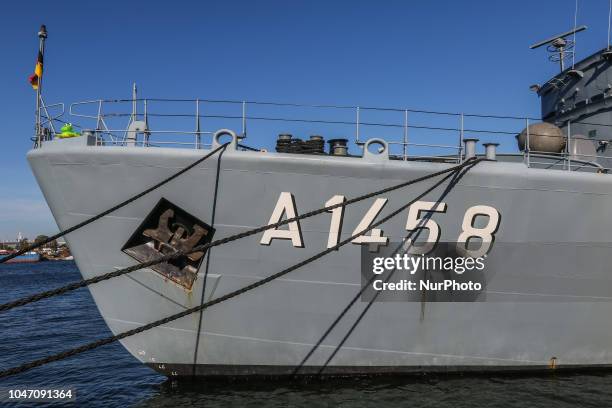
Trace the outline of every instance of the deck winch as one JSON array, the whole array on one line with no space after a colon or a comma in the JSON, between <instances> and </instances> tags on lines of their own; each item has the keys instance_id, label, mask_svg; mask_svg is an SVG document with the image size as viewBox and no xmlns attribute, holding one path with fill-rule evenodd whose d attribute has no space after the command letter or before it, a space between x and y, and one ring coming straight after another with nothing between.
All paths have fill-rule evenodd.
<instances>
[{"instance_id":1,"label":"deck winch","mask_svg":"<svg viewBox=\"0 0 612 408\"><path fill-rule=\"evenodd\" d=\"M309 154L315 154L317 155L326 154L325 149L325 140L323 136L319 135L311 135L309 140L303 140L299 138L294 138L292 134L285 133L279 134L276 144L276 151L280 153ZM328 140L329 148L329 155L336 156L348 156L348 139L342 138L337 138Z\"/></svg>"},{"instance_id":2,"label":"deck winch","mask_svg":"<svg viewBox=\"0 0 612 408\"><path fill-rule=\"evenodd\" d=\"M347 145L348 141L347 139L339 138L337 139L332 139L328 141L328 142L330 146L330 150L329 154L331 155L338 156L347 156L348 154L348 149Z\"/></svg>"},{"instance_id":3,"label":"deck winch","mask_svg":"<svg viewBox=\"0 0 612 408\"><path fill-rule=\"evenodd\" d=\"M292 134L279 134L276 145L276 151L280 153L309 154L325 154L324 147L324 140L323 136L315 135L310 136L310 139L305 141L299 138L294 138Z\"/></svg>"}]
</instances>

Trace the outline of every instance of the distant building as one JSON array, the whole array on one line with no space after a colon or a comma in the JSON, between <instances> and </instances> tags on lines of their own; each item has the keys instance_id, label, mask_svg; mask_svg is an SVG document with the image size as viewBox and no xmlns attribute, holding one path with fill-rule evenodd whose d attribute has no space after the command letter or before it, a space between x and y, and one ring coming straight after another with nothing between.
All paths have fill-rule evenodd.
<instances>
[{"instance_id":1,"label":"distant building","mask_svg":"<svg viewBox=\"0 0 612 408\"><path fill-rule=\"evenodd\" d=\"M16 241L0 241L0 247L10 249L14 249L18 246L18 242Z\"/></svg>"}]
</instances>

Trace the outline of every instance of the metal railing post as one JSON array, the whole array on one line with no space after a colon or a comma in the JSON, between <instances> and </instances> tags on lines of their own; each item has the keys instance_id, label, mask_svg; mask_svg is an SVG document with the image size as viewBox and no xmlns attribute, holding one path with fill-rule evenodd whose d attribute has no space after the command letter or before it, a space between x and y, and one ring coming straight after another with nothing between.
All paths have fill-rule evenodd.
<instances>
[{"instance_id":1,"label":"metal railing post","mask_svg":"<svg viewBox=\"0 0 612 408\"><path fill-rule=\"evenodd\" d=\"M102 116L101 118L102 112L102 99L101 99L99 100L98 101L98 106L96 124L96 140L98 139L98 135L99 131L101 128Z\"/></svg>"},{"instance_id":2,"label":"metal railing post","mask_svg":"<svg viewBox=\"0 0 612 408\"><path fill-rule=\"evenodd\" d=\"M458 159L458 163L462 163L463 159L463 151L464 131L464 114L463 111L460 115L460 131L459 138Z\"/></svg>"},{"instance_id":3,"label":"metal railing post","mask_svg":"<svg viewBox=\"0 0 612 408\"><path fill-rule=\"evenodd\" d=\"M242 104L242 137L245 138L246 138L247 127L246 118L246 101L243 101Z\"/></svg>"},{"instance_id":4,"label":"metal railing post","mask_svg":"<svg viewBox=\"0 0 612 408\"><path fill-rule=\"evenodd\" d=\"M524 150L524 153L526 157L526 161L527 167L530 167L530 135L529 122L529 118L526 118L526 142Z\"/></svg>"},{"instance_id":5,"label":"metal railing post","mask_svg":"<svg viewBox=\"0 0 612 408\"><path fill-rule=\"evenodd\" d=\"M408 110L404 110L404 123L403 144L403 160L405 161L407 160L407 156L408 136Z\"/></svg>"},{"instance_id":6,"label":"metal railing post","mask_svg":"<svg viewBox=\"0 0 612 408\"><path fill-rule=\"evenodd\" d=\"M144 108L143 115L144 123L145 121L145 126L143 140L143 146L146 146L145 147L149 145L149 138L150 134L148 131L148 103L146 98L143 102Z\"/></svg>"},{"instance_id":7,"label":"metal railing post","mask_svg":"<svg viewBox=\"0 0 612 408\"><path fill-rule=\"evenodd\" d=\"M196 145L196 149L200 149L201 147L201 139L200 118L200 108L199 99L200 98L196 99L196 141L195 139Z\"/></svg>"},{"instance_id":8,"label":"metal railing post","mask_svg":"<svg viewBox=\"0 0 612 408\"><path fill-rule=\"evenodd\" d=\"M356 107L356 141L357 145L359 143L360 131L360 107Z\"/></svg>"},{"instance_id":9,"label":"metal railing post","mask_svg":"<svg viewBox=\"0 0 612 408\"><path fill-rule=\"evenodd\" d=\"M571 157L570 153L571 133L571 120L568 120L567 133L566 153L567 157L567 170L571 172Z\"/></svg>"}]
</instances>

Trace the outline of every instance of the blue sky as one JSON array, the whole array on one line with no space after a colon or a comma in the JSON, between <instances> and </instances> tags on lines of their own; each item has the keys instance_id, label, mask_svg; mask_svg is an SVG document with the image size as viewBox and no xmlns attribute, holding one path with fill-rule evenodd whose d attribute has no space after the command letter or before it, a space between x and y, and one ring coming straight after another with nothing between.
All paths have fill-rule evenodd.
<instances>
[{"instance_id":1,"label":"blue sky","mask_svg":"<svg viewBox=\"0 0 612 408\"><path fill-rule=\"evenodd\" d=\"M45 64L44 91L47 103L104 98L128 98L135 80L143 97L230 99L390 107L539 117L539 100L528 88L530 84L543 82L559 69L547 60L544 50L529 51L529 44L573 27L574 0L508 1L472 0L458 1L225 1L221 2L199 1L105 1L97 2L7 1L0 15L0 120L2 144L0 151L0 239L14 238L19 230L29 236L57 230L25 159L33 131L34 94L26 80L34 68L38 41L36 33L41 22L47 24L49 35ZM578 36L577 57L584 57L606 45L608 0L580 1L578 24L587 24L590 29ZM263 128L250 131L249 144L270 146L276 135ZM286 131L319 133L317 129L286 125ZM352 136L335 128L329 136Z\"/></svg>"}]
</instances>

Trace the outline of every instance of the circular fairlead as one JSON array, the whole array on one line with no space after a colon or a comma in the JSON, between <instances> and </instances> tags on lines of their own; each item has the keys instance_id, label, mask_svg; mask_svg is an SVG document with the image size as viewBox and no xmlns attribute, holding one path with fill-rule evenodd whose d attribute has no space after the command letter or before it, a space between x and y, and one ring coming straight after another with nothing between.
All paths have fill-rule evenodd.
<instances>
[{"instance_id":1,"label":"circular fairlead","mask_svg":"<svg viewBox=\"0 0 612 408\"><path fill-rule=\"evenodd\" d=\"M218 147L223 144L228 142L227 138L228 136L232 139L229 142L228 149L236 150L238 139L236 134L234 131L227 129L220 129L215 132L213 136L212 145L213 149Z\"/></svg>"},{"instance_id":2,"label":"circular fairlead","mask_svg":"<svg viewBox=\"0 0 612 408\"><path fill-rule=\"evenodd\" d=\"M369 160L375 160L379 161L382 160L387 161L389 158L389 151L388 144L385 140L378 138L374 138L366 141L363 148L363 158Z\"/></svg>"}]
</instances>

